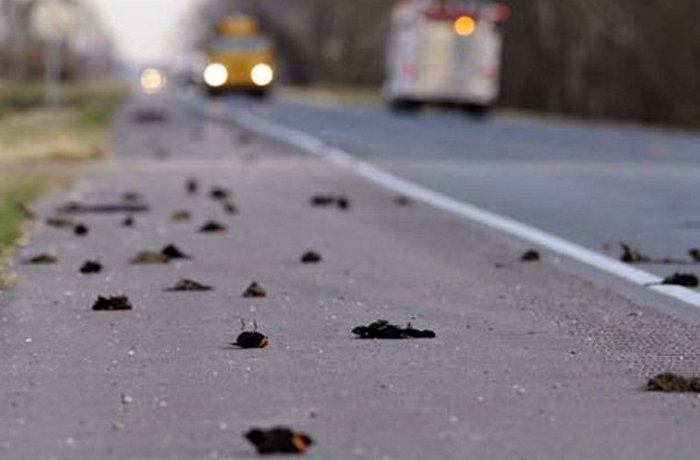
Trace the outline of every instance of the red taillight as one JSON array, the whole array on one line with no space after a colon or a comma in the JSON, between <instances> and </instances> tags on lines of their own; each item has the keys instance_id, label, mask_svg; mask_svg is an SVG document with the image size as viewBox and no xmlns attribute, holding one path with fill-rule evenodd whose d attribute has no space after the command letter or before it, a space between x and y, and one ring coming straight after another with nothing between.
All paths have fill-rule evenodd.
<instances>
[{"instance_id":1,"label":"red taillight","mask_svg":"<svg viewBox=\"0 0 700 460\"><path fill-rule=\"evenodd\" d=\"M409 77L415 77L417 73L417 70L415 64L411 62L406 62L402 65L401 70L402 74L403 74Z\"/></svg>"},{"instance_id":2,"label":"red taillight","mask_svg":"<svg viewBox=\"0 0 700 460\"><path fill-rule=\"evenodd\" d=\"M511 9L507 5L503 4L499 4L495 7L494 16L494 21L502 24L507 22L511 17Z\"/></svg>"}]
</instances>

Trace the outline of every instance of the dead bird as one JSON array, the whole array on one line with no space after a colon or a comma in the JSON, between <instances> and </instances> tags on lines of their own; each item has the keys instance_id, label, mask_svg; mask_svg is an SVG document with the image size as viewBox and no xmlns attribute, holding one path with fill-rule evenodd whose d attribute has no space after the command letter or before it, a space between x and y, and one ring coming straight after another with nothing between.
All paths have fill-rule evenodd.
<instances>
[{"instance_id":1,"label":"dead bird","mask_svg":"<svg viewBox=\"0 0 700 460\"><path fill-rule=\"evenodd\" d=\"M648 380L647 384L645 388L648 391L656 391L670 393L685 393L692 392L696 393L700 392L700 379L697 377L687 377L671 373L662 373Z\"/></svg>"},{"instance_id":2,"label":"dead bird","mask_svg":"<svg viewBox=\"0 0 700 460\"><path fill-rule=\"evenodd\" d=\"M198 232L203 233L222 233L227 231L227 227L220 223L212 220L207 222L199 228Z\"/></svg>"},{"instance_id":3,"label":"dead bird","mask_svg":"<svg viewBox=\"0 0 700 460\"><path fill-rule=\"evenodd\" d=\"M81 274L95 274L100 273L103 269L103 265L98 261L93 261L89 260L84 263L79 270Z\"/></svg>"},{"instance_id":4,"label":"dead bird","mask_svg":"<svg viewBox=\"0 0 700 460\"><path fill-rule=\"evenodd\" d=\"M409 206L413 204L413 200L410 198L404 195L400 195L394 198L395 205L396 204L400 206Z\"/></svg>"},{"instance_id":5,"label":"dead bird","mask_svg":"<svg viewBox=\"0 0 700 460\"><path fill-rule=\"evenodd\" d=\"M73 220L61 217L50 217L46 219L46 225L57 228L73 228L77 224Z\"/></svg>"},{"instance_id":6,"label":"dead bird","mask_svg":"<svg viewBox=\"0 0 700 460\"><path fill-rule=\"evenodd\" d=\"M257 282L253 282L243 293L243 298L263 298L267 296L267 291L262 285Z\"/></svg>"},{"instance_id":7,"label":"dead bird","mask_svg":"<svg viewBox=\"0 0 700 460\"><path fill-rule=\"evenodd\" d=\"M351 206L350 200L347 197L343 196L340 196L336 197L336 206L342 211L346 211L350 210Z\"/></svg>"},{"instance_id":8,"label":"dead bird","mask_svg":"<svg viewBox=\"0 0 700 460\"><path fill-rule=\"evenodd\" d=\"M133 191L128 191L124 193L123 193L121 198L123 202L128 203L137 203L142 201L142 196L140 193Z\"/></svg>"},{"instance_id":9,"label":"dead bird","mask_svg":"<svg viewBox=\"0 0 700 460\"><path fill-rule=\"evenodd\" d=\"M322 261L322 257L318 252L311 250L306 252L301 256L301 262L305 264L314 264L319 263Z\"/></svg>"},{"instance_id":10,"label":"dead bird","mask_svg":"<svg viewBox=\"0 0 700 460\"><path fill-rule=\"evenodd\" d=\"M24 263L29 264L38 265L42 265L55 264L59 261L58 256L52 253L42 253L24 260Z\"/></svg>"},{"instance_id":11,"label":"dead bird","mask_svg":"<svg viewBox=\"0 0 700 460\"><path fill-rule=\"evenodd\" d=\"M128 202L114 203L82 204L74 202L71 202L59 208L56 211L60 213L78 214L101 213L144 213L149 212L149 206L143 203L126 203Z\"/></svg>"},{"instance_id":12,"label":"dead bird","mask_svg":"<svg viewBox=\"0 0 700 460\"><path fill-rule=\"evenodd\" d=\"M621 262L630 263L628 264L649 262L652 258L641 253L635 248L629 245L624 242L621 242L621 247L623 252L620 258Z\"/></svg>"},{"instance_id":13,"label":"dead bird","mask_svg":"<svg viewBox=\"0 0 700 460\"><path fill-rule=\"evenodd\" d=\"M318 194L311 197L310 201L310 205L314 207L329 207L335 205L335 196L331 195L323 194Z\"/></svg>"},{"instance_id":14,"label":"dead bird","mask_svg":"<svg viewBox=\"0 0 700 460\"><path fill-rule=\"evenodd\" d=\"M161 254L171 260L180 259L184 259L188 260L193 258L185 253L179 248L172 243L161 250Z\"/></svg>"},{"instance_id":15,"label":"dead bird","mask_svg":"<svg viewBox=\"0 0 700 460\"><path fill-rule=\"evenodd\" d=\"M238 208L234 202L227 200L222 203L222 205L223 209L226 214L231 215L237 215L238 213Z\"/></svg>"},{"instance_id":16,"label":"dead bird","mask_svg":"<svg viewBox=\"0 0 700 460\"><path fill-rule=\"evenodd\" d=\"M148 251L140 251L131 261L132 264L143 265L166 264L170 262L170 258L160 252Z\"/></svg>"},{"instance_id":17,"label":"dead bird","mask_svg":"<svg viewBox=\"0 0 700 460\"><path fill-rule=\"evenodd\" d=\"M696 275L689 273L675 273L665 278L661 282L655 283L649 283L644 286L667 285L675 285L684 287L689 288L695 288L700 285L700 281Z\"/></svg>"},{"instance_id":18,"label":"dead bird","mask_svg":"<svg viewBox=\"0 0 700 460\"><path fill-rule=\"evenodd\" d=\"M521 255L520 260L524 262L532 262L539 261L541 258L540 254L537 250L530 249Z\"/></svg>"},{"instance_id":19,"label":"dead bird","mask_svg":"<svg viewBox=\"0 0 700 460\"><path fill-rule=\"evenodd\" d=\"M266 348L269 346L270 342L268 337L258 331L258 327L257 322L253 322L253 331L246 331L245 320L241 319L241 328L242 332L238 335L235 342L231 343L231 345L244 349L262 348Z\"/></svg>"},{"instance_id":20,"label":"dead bird","mask_svg":"<svg viewBox=\"0 0 700 460\"><path fill-rule=\"evenodd\" d=\"M188 279L180 279L173 287L165 289L166 292L202 292L209 291L213 290L213 287Z\"/></svg>"},{"instance_id":21,"label":"dead bird","mask_svg":"<svg viewBox=\"0 0 700 460\"><path fill-rule=\"evenodd\" d=\"M194 195L198 193L199 191L199 183L197 179L193 178L190 178L186 180L185 184L185 188L186 192L190 195Z\"/></svg>"},{"instance_id":22,"label":"dead bird","mask_svg":"<svg viewBox=\"0 0 700 460\"><path fill-rule=\"evenodd\" d=\"M122 224L123 227L130 228L134 226L135 224L135 218L132 216L128 216L123 219Z\"/></svg>"},{"instance_id":23,"label":"dead bird","mask_svg":"<svg viewBox=\"0 0 700 460\"><path fill-rule=\"evenodd\" d=\"M694 260L692 261L699 262L700 264L700 249L696 248L693 248L688 251L689 256Z\"/></svg>"},{"instance_id":24,"label":"dead bird","mask_svg":"<svg viewBox=\"0 0 700 460\"><path fill-rule=\"evenodd\" d=\"M171 221L176 222L187 222L191 220L191 214L189 211L185 210L175 211L171 216Z\"/></svg>"},{"instance_id":25,"label":"dead bird","mask_svg":"<svg viewBox=\"0 0 700 460\"><path fill-rule=\"evenodd\" d=\"M73 231L76 236L86 236L89 234L90 230L88 226L84 224L81 223L74 226Z\"/></svg>"},{"instance_id":26,"label":"dead bird","mask_svg":"<svg viewBox=\"0 0 700 460\"><path fill-rule=\"evenodd\" d=\"M117 311L132 310L133 306L127 296L109 297L103 297L99 296L97 300L92 306L92 310L97 311Z\"/></svg>"},{"instance_id":27,"label":"dead bird","mask_svg":"<svg viewBox=\"0 0 700 460\"><path fill-rule=\"evenodd\" d=\"M278 454L300 454L305 453L314 442L310 436L304 433L295 432L286 427L274 427L270 429L251 428L244 436L249 442L254 445L259 455Z\"/></svg>"},{"instance_id":28,"label":"dead bird","mask_svg":"<svg viewBox=\"0 0 700 460\"><path fill-rule=\"evenodd\" d=\"M314 207L330 207L334 206L343 211L348 211L351 207L351 203L349 199L345 195L327 194L317 194L312 196L310 200L310 205Z\"/></svg>"},{"instance_id":29,"label":"dead bird","mask_svg":"<svg viewBox=\"0 0 700 460\"><path fill-rule=\"evenodd\" d=\"M430 330L422 330L414 329L410 322L405 329L392 324L385 320L379 320L367 326L358 326L351 331L361 339L397 339L420 338L436 338L435 332Z\"/></svg>"},{"instance_id":30,"label":"dead bird","mask_svg":"<svg viewBox=\"0 0 700 460\"><path fill-rule=\"evenodd\" d=\"M214 200L221 201L225 200L230 198L232 194L230 190L226 188L222 187L212 187L209 193L209 197Z\"/></svg>"}]
</instances>

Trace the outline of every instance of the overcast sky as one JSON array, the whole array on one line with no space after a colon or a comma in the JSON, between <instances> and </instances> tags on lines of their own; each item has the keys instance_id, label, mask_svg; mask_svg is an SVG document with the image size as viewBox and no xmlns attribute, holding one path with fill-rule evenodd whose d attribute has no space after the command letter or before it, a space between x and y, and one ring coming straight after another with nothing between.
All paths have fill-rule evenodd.
<instances>
[{"instance_id":1,"label":"overcast sky","mask_svg":"<svg viewBox=\"0 0 700 460\"><path fill-rule=\"evenodd\" d=\"M167 59L169 54L166 44L174 42L182 31L177 31L178 22L182 20L186 11L199 0L87 0L96 6L108 30L112 32L121 55L125 58L132 60L145 61Z\"/></svg>"}]
</instances>

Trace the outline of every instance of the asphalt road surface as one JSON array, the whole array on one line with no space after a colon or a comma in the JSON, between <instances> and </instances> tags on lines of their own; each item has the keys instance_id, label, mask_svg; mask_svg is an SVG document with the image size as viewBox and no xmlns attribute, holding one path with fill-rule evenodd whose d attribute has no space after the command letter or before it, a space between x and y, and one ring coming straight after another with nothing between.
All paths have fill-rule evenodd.
<instances>
[{"instance_id":1,"label":"asphalt road surface","mask_svg":"<svg viewBox=\"0 0 700 460\"><path fill-rule=\"evenodd\" d=\"M337 167L219 120L223 105L168 97L132 101L115 125L115 160L86 167L74 187L47 200L38 209L42 220L68 201L95 203L118 201L125 191L138 191L151 209L135 216L134 228L121 227L122 214L90 214L75 216L92 230L84 237L40 224L16 258L21 284L0 297L0 459L178 459L255 458L254 451L241 436L251 426L287 425L310 434L317 442L305 456L320 459L695 459L700 451L698 398L641 391L648 377L661 371L700 373L700 313L689 310L682 321L663 311L677 307L667 299L643 290L634 299L563 270L553 255L544 253L542 262L522 263L518 257L528 246L422 204L398 205L393 194ZM647 135L669 150L645 152L643 161L629 158L651 146L641 134L505 119L482 125L439 113L415 119L395 119L378 112L314 108L273 102L253 110L336 139L349 149L397 172L456 195L468 193L470 202L489 199L537 224L550 221L574 239L587 232L567 220L576 216L598 230L591 216L571 208L576 198L593 210L585 191L605 195L603 221L626 199L633 210L646 206L634 190L655 196L634 171L640 172L665 196L692 190L693 138ZM435 330L436 339L396 341L355 340L350 329L381 318ZM128 262L139 250L161 248L173 242L194 258L165 265L135 266ZM272 341L268 350L240 350L226 345L240 332L239 319L256 322ZM344 193L353 201L349 212L309 207L309 197L318 192ZM90 309L97 296L125 294L135 304L131 312L95 312ZM231 216L205 194L212 185L231 187L241 213ZM204 294L163 292L183 276L215 287ZM59 263L46 266L22 265L22 259L48 250L57 252ZM656 235L637 242L663 254L683 248ZM689 219L691 199L657 206L680 219ZM100 258L106 271L93 277L77 273L83 260ZM240 293L255 279L269 290L266 299L245 299ZM200 234L196 228L211 218L229 226L226 234ZM320 265L300 265L299 256L312 247L325 258ZM647 205L647 218L663 228L675 227L654 211L657 197ZM164 120L140 121L136 115L157 106L166 111ZM194 197L185 193L184 182L198 177L203 189ZM192 222L173 223L171 213L183 209L193 212ZM633 169L618 178L606 161ZM588 237L592 246L620 236ZM618 233L633 232L634 223L623 222ZM523 189L549 202L524 199ZM563 189L581 187L571 198Z\"/></svg>"},{"instance_id":2,"label":"asphalt road surface","mask_svg":"<svg viewBox=\"0 0 700 460\"><path fill-rule=\"evenodd\" d=\"M498 115L487 121L474 120L457 113L426 113L416 116L397 116L383 110L311 105L296 103L274 102L257 107L257 115L300 129L412 181L456 198L516 219L613 257L621 255L620 242L624 241L657 258L688 259L687 250L700 245L700 136L633 127L609 126ZM645 267L664 276L679 267ZM242 102L233 98L228 104L231 110Z\"/></svg>"}]
</instances>

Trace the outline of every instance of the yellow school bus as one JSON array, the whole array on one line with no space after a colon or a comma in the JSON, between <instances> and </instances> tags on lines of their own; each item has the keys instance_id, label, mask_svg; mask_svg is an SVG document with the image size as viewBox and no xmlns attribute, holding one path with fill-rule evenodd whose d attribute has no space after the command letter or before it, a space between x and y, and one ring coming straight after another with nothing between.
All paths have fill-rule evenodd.
<instances>
[{"instance_id":1,"label":"yellow school bus","mask_svg":"<svg viewBox=\"0 0 700 460\"><path fill-rule=\"evenodd\" d=\"M203 73L203 82L209 94L214 95L222 93L228 90L242 90L258 96L266 96L276 80L276 67L272 42L262 31L259 22L250 16L239 14L227 17L218 23L212 36L205 48L206 64Z\"/></svg>"}]
</instances>

